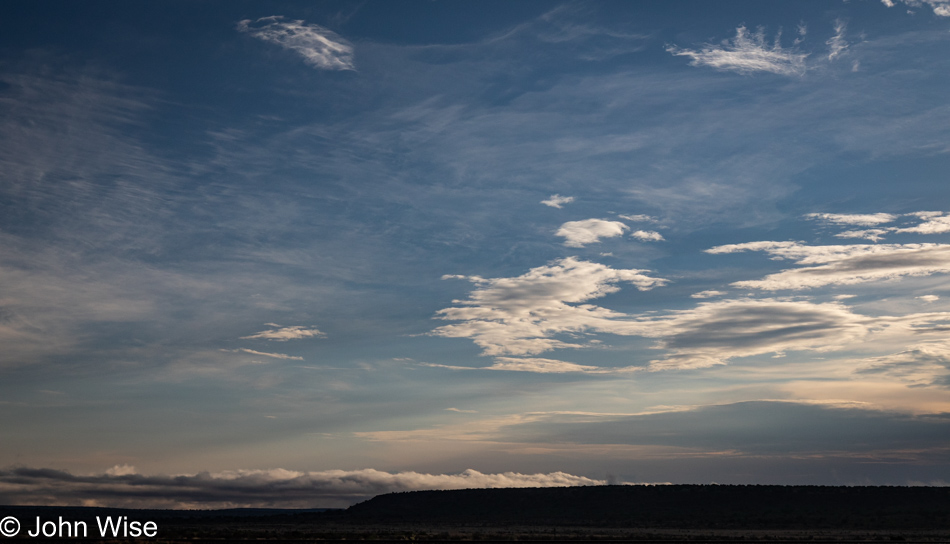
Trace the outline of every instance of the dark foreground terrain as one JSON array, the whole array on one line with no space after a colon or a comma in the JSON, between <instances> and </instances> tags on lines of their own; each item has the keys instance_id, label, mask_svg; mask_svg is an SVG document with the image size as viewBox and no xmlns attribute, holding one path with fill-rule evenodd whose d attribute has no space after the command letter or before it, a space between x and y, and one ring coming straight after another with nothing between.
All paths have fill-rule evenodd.
<instances>
[{"instance_id":1,"label":"dark foreground terrain","mask_svg":"<svg viewBox=\"0 0 950 544\"><path fill-rule=\"evenodd\" d=\"M210 542L264 540L294 542L337 540L586 540L692 542L950 542L950 488L923 487L726 486L674 485L670 486L612 486L567 488L434 491L385 494L343 510L272 510L264 509L201 511L132 510L92 508L0 506L0 517L12 516L21 521L22 530L13 540L26 537L36 526L37 515L44 521L86 521L89 541L117 542L132 539L99 537L96 517L114 516L140 522L153 521L158 527L157 536L138 541L165 542Z\"/></svg>"}]
</instances>

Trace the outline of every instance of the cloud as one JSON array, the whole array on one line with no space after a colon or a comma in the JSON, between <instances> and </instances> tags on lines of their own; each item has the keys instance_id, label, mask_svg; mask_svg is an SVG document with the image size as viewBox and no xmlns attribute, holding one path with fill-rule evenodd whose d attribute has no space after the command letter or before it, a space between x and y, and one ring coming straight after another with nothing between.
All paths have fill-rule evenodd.
<instances>
[{"instance_id":1,"label":"cloud","mask_svg":"<svg viewBox=\"0 0 950 544\"><path fill-rule=\"evenodd\" d=\"M863 226L872 226L895 221L899 216L887 213L861 214L844 214L822 213L808 213L804 217L812 219L816 219L836 224Z\"/></svg>"},{"instance_id":2,"label":"cloud","mask_svg":"<svg viewBox=\"0 0 950 544\"><path fill-rule=\"evenodd\" d=\"M511 472L487 474L470 469L457 474L430 474L414 472L390 473L372 469L304 472L281 469L259 470L239 470L183 475L145 475L129 473L81 476L53 469L14 468L0 471L0 503L12 505L77 505L146 508L201 509L245 507L306 508L321 507L345 507L383 493L422 490L485 488L552 487L603 485L603 481L560 472L529 474Z\"/></svg>"},{"instance_id":3,"label":"cloud","mask_svg":"<svg viewBox=\"0 0 950 544\"><path fill-rule=\"evenodd\" d=\"M550 198L546 200L542 200L541 203L548 206L561 209L562 205L570 203L574 201L576 197L570 196L562 196L558 194L553 194Z\"/></svg>"},{"instance_id":4,"label":"cloud","mask_svg":"<svg viewBox=\"0 0 950 544\"><path fill-rule=\"evenodd\" d=\"M124 476L134 474L137 472L135 467L127 464L121 465L116 465L106 471L106 475L111 476Z\"/></svg>"},{"instance_id":5,"label":"cloud","mask_svg":"<svg viewBox=\"0 0 950 544\"><path fill-rule=\"evenodd\" d=\"M353 48L347 41L328 29L315 24L305 24L303 20L285 21L283 16L268 16L253 21L249 19L240 21L237 25L237 29L261 40L279 45L300 55L306 63L318 68L329 70L355 70Z\"/></svg>"},{"instance_id":6,"label":"cloud","mask_svg":"<svg viewBox=\"0 0 950 544\"><path fill-rule=\"evenodd\" d=\"M932 8L935 15L943 17L950 17L950 0L898 0L910 7L918 8L927 5ZM896 4L894 0L881 0L883 4L889 7L894 7Z\"/></svg>"},{"instance_id":7,"label":"cloud","mask_svg":"<svg viewBox=\"0 0 950 544\"><path fill-rule=\"evenodd\" d=\"M618 282L629 282L642 291L666 284L667 280L648 276L643 269L613 269L607 266L570 257L531 270L518 277L486 279L475 276L466 278L477 285L467 300L452 301L460 306L438 310L436 318L461 322L437 327L430 334L443 337L470 338L483 349L483 354L494 356L538 354L556 348L577 348L589 346L589 342L571 341L554 337L567 334L573 339L595 332L623 334L629 324L624 321L627 315L590 304L579 304L619 290Z\"/></svg>"},{"instance_id":8,"label":"cloud","mask_svg":"<svg viewBox=\"0 0 950 544\"><path fill-rule=\"evenodd\" d=\"M936 302L940 297L936 295L923 295L921 296L915 297L929 303Z\"/></svg>"},{"instance_id":9,"label":"cloud","mask_svg":"<svg viewBox=\"0 0 950 544\"><path fill-rule=\"evenodd\" d=\"M493 365L486 367L469 367L435 364L423 364L425 366L458 370L483 370L529 372L547 374L576 373L601 374L638 371L644 369L640 367L631 367L613 368L584 365L558 360L542 358L530 358L496 357Z\"/></svg>"},{"instance_id":10,"label":"cloud","mask_svg":"<svg viewBox=\"0 0 950 544\"><path fill-rule=\"evenodd\" d=\"M841 238L858 238L867 239L876 242L884 238L884 235L888 233L892 229L867 229L863 230L851 230L836 234L834 236Z\"/></svg>"},{"instance_id":11,"label":"cloud","mask_svg":"<svg viewBox=\"0 0 950 544\"><path fill-rule=\"evenodd\" d=\"M700 299L710 298L727 294L727 293L723 291L713 290L706 290L704 291L698 292L691 295L691 298L695 298Z\"/></svg>"},{"instance_id":12,"label":"cloud","mask_svg":"<svg viewBox=\"0 0 950 544\"><path fill-rule=\"evenodd\" d=\"M673 55L691 57L691 66L709 66L719 70L737 72L741 74L749 74L757 72L766 72L791 76L801 76L806 72L805 60L807 55L796 51L783 49L780 44L780 32L776 37L774 42L771 46L766 43L763 29L751 35L743 25L736 29L736 37L732 40L724 40L721 45L706 45L699 51L670 46L665 49Z\"/></svg>"},{"instance_id":13,"label":"cloud","mask_svg":"<svg viewBox=\"0 0 950 544\"><path fill-rule=\"evenodd\" d=\"M657 222L656 219L648 215L643 214L627 215L620 214L618 217L631 221L638 222Z\"/></svg>"},{"instance_id":14,"label":"cloud","mask_svg":"<svg viewBox=\"0 0 950 544\"><path fill-rule=\"evenodd\" d=\"M580 418L555 414L508 426L498 440L518 440L538 443L609 444L649 445L688 449L678 454L743 457L763 455L777 457L787 462L791 454L810 454L814 458L853 457L865 463L872 459L901 459L905 462L936 462L945 465L950 418L941 416L914 416L864 408L851 403L769 400L764 399L716 405L695 406L657 413Z\"/></svg>"},{"instance_id":15,"label":"cloud","mask_svg":"<svg viewBox=\"0 0 950 544\"><path fill-rule=\"evenodd\" d=\"M263 352L244 348L240 348L239 351L251 354L256 355L279 359L292 360L303 360L303 358L298 356L292 356L284 354Z\"/></svg>"},{"instance_id":16,"label":"cloud","mask_svg":"<svg viewBox=\"0 0 950 544\"><path fill-rule=\"evenodd\" d=\"M795 260L797 265L812 265L782 271L759 280L738 281L730 284L737 287L770 290L793 289L805 289L829 285L843 285L900 278L910 276L921 276L950 272L950 245L929 243L917 244L849 245L810 246L795 242L774 242L768 241L718 246L705 251L714 254L723 254L744 251L764 251L777 258Z\"/></svg>"},{"instance_id":17,"label":"cloud","mask_svg":"<svg viewBox=\"0 0 950 544\"><path fill-rule=\"evenodd\" d=\"M936 341L912 346L900 352L883 356L868 359L854 372L866 375L872 374L886 376L914 386L926 386L935 385L950 386L950 343L943 341Z\"/></svg>"},{"instance_id":18,"label":"cloud","mask_svg":"<svg viewBox=\"0 0 950 544\"><path fill-rule=\"evenodd\" d=\"M950 216L942 212L923 211L904 214L903 217L916 218L920 221L916 225L905 227L899 227L895 226L860 230L850 230L834 235L843 238L862 238L871 240L876 242L883 238L885 234L890 233L938 234L950 232ZM863 226L872 226L896 221L900 216L886 213L868 214L840 214L812 213L805 216L809 218L820 219L830 223Z\"/></svg>"},{"instance_id":19,"label":"cloud","mask_svg":"<svg viewBox=\"0 0 950 544\"><path fill-rule=\"evenodd\" d=\"M599 242L600 238L607 238L621 236L625 230L629 229L624 223L617 221L610 221L599 219L589 219L578 221L572 221L564 223L555 234L566 238L564 245L570 247L582 247L587 244L595 243Z\"/></svg>"},{"instance_id":20,"label":"cloud","mask_svg":"<svg viewBox=\"0 0 950 544\"><path fill-rule=\"evenodd\" d=\"M842 54L848 47L848 44L844 37L847 24L840 19L835 21L835 35L826 42L829 47L829 51L828 60L831 61Z\"/></svg>"},{"instance_id":21,"label":"cloud","mask_svg":"<svg viewBox=\"0 0 950 544\"><path fill-rule=\"evenodd\" d=\"M697 368L723 364L730 358L793 351L831 351L851 344L869 333L871 322L868 318L854 313L842 303L816 303L800 300L744 298L701 303L694 308L641 319L641 335L659 339L656 348L670 350L664 358L651 361L650 370Z\"/></svg>"},{"instance_id":22,"label":"cloud","mask_svg":"<svg viewBox=\"0 0 950 544\"><path fill-rule=\"evenodd\" d=\"M909 215L914 215L926 220L915 226L895 229L895 232L904 233L933 234L937 234L950 232L950 216L941 212L917 212Z\"/></svg>"},{"instance_id":23,"label":"cloud","mask_svg":"<svg viewBox=\"0 0 950 544\"><path fill-rule=\"evenodd\" d=\"M651 231L637 230L630 235L638 240L645 241L664 241L664 237L657 232Z\"/></svg>"},{"instance_id":24,"label":"cloud","mask_svg":"<svg viewBox=\"0 0 950 544\"><path fill-rule=\"evenodd\" d=\"M308 329L303 326L292 326L288 327L278 328L274 330L268 330L259 332L252 335L241 337L243 339L261 339L283 341L315 337L326 337L324 333L315 328ZM269 324L270 326L278 327L277 325Z\"/></svg>"}]
</instances>

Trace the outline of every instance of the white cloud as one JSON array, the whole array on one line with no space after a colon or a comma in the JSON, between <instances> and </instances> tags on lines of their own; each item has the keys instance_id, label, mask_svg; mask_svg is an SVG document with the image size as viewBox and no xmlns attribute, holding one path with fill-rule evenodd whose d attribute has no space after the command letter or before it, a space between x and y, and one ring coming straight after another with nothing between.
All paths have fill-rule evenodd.
<instances>
[{"instance_id":1,"label":"white cloud","mask_svg":"<svg viewBox=\"0 0 950 544\"><path fill-rule=\"evenodd\" d=\"M950 17L950 0L899 0L908 6L918 8L927 5L931 7L935 15L943 17ZM883 4L888 7L893 7L896 5L894 0L882 0Z\"/></svg>"},{"instance_id":2,"label":"white cloud","mask_svg":"<svg viewBox=\"0 0 950 544\"><path fill-rule=\"evenodd\" d=\"M306 63L318 68L330 70L355 70L352 46L344 39L330 30L315 24L306 24L301 20L285 21L281 15L260 18L255 21L243 20L238 23L237 29L261 40L279 45L300 55Z\"/></svg>"},{"instance_id":3,"label":"white cloud","mask_svg":"<svg viewBox=\"0 0 950 544\"><path fill-rule=\"evenodd\" d=\"M727 294L727 293L723 291L713 290L707 290L698 292L691 295L691 298L703 299L710 298Z\"/></svg>"},{"instance_id":4,"label":"white cloud","mask_svg":"<svg viewBox=\"0 0 950 544\"><path fill-rule=\"evenodd\" d=\"M258 332L252 335L241 337L243 339L261 339L283 341L315 337L323 337L327 335L315 328L306 328L302 326L292 326ZM275 324L267 324L274 327L280 327Z\"/></svg>"},{"instance_id":5,"label":"white cloud","mask_svg":"<svg viewBox=\"0 0 950 544\"><path fill-rule=\"evenodd\" d=\"M485 279L476 276L467 278L477 285L467 300L452 301L459 306L437 311L437 319L461 322L437 327L430 334L443 337L470 338L483 349L486 356L533 355L557 348L579 348L589 346L589 342L579 341L580 336L595 332L624 334L630 324L627 315L590 304L579 304L619 290L618 282L629 282L641 290L664 285L668 280L650 277L643 269L613 269L605 265L580 260L570 257L531 270L518 277ZM562 339L554 337L566 334L571 338Z\"/></svg>"},{"instance_id":6,"label":"white cloud","mask_svg":"<svg viewBox=\"0 0 950 544\"><path fill-rule=\"evenodd\" d=\"M657 222L657 220L649 215L642 214L628 215L624 215L622 214L617 217L631 221L638 222Z\"/></svg>"},{"instance_id":7,"label":"white cloud","mask_svg":"<svg viewBox=\"0 0 950 544\"><path fill-rule=\"evenodd\" d=\"M546 200L542 200L541 203L548 206L561 209L562 205L570 203L574 201L576 197L570 196L562 196L558 194L553 194L550 198Z\"/></svg>"},{"instance_id":8,"label":"white cloud","mask_svg":"<svg viewBox=\"0 0 950 544\"><path fill-rule=\"evenodd\" d=\"M637 230L630 235L638 240L645 241L664 241L664 237L657 232L651 231Z\"/></svg>"},{"instance_id":9,"label":"white cloud","mask_svg":"<svg viewBox=\"0 0 950 544\"><path fill-rule=\"evenodd\" d=\"M830 223L839 224L861 226L872 226L895 221L899 216L887 213L861 214L844 214L822 213L810 213L805 215L806 218L822 220Z\"/></svg>"},{"instance_id":10,"label":"white cloud","mask_svg":"<svg viewBox=\"0 0 950 544\"><path fill-rule=\"evenodd\" d=\"M564 245L571 247L582 247L587 244L596 243L602 238L607 238L621 236L625 230L629 229L624 223L617 221L610 221L599 219L589 219L585 220L565 222L556 233L556 235L566 238Z\"/></svg>"},{"instance_id":11,"label":"white cloud","mask_svg":"<svg viewBox=\"0 0 950 544\"><path fill-rule=\"evenodd\" d=\"M850 230L834 235L841 238L860 238L879 241L888 233L940 234L950 232L950 216L942 212L923 211L904 214L904 217L912 217L920 220L916 225L905 227L886 227L854 230ZM831 223L844 225L867 226L873 226L896 221L900 216L887 213L865 214L843 214L811 213L804 216L808 218L819 219Z\"/></svg>"},{"instance_id":12,"label":"white cloud","mask_svg":"<svg viewBox=\"0 0 950 544\"><path fill-rule=\"evenodd\" d=\"M835 22L835 35L826 42L829 47L829 51L828 60L831 61L843 53L848 48L848 44L844 37L846 28L846 23L840 19Z\"/></svg>"},{"instance_id":13,"label":"white cloud","mask_svg":"<svg viewBox=\"0 0 950 544\"><path fill-rule=\"evenodd\" d=\"M5 504L64 505L84 504L116 507L197 509L253 507L310 508L315 506L344 507L383 493L422 490L439 490L483 488L556 487L602 485L606 482L561 472L526 474L511 472L488 474L469 469L457 474L430 474L407 471L392 473L371 469L303 472L283 469L253 470L238 470L182 475L145 475L130 473L82 476L51 469L14 468L0 471L0 496Z\"/></svg>"},{"instance_id":14,"label":"white cloud","mask_svg":"<svg viewBox=\"0 0 950 544\"><path fill-rule=\"evenodd\" d=\"M893 229L867 229L863 230L851 230L836 234L834 236L841 238L859 238L871 240L876 242L883 239L884 235L891 231Z\"/></svg>"},{"instance_id":15,"label":"white cloud","mask_svg":"<svg viewBox=\"0 0 950 544\"><path fill-rule=\"evenodd\" d=\"M924 295L916 297L916 298L924 301L929 303L936 302L940 297L936 295Z\"/></svg>"},{"instance_id":16,"label":"white cloud","mask_svg":"<svg viewBox=\"0 0 950 544\"><path fill-rule=\"evenodd\" d=\"M721 45L706 45L699 51L668 46L667 51L674 55L690 57L692 66L709 66L719 70L726 70L746 74L757 72L768 72L784 75L803 75L806 70L805 61L807 55L796 51L783 49L780 44L780 32L772 45L766 43L763 30L759 30L755 33L750 33L743 25L736 29L736 37L732 40L724 40Z\"/></svg>"},{"instance_id":17,"label":"white cloud","mask_svg":"<svg viewBox=\"0 0 950 544\"><path fill-rule=\"evenodd\" d=\"M263 352L244 348L240 348L239 351L244 352L249 354L262 356L279 359L292 360L303 360L303 358L298 356L292 356L284 354Z\"/></svg>"},{"instance_id":18,"label":"white cloud","mask_svg":"<svg viewBox=\"0 0 950 544\"><path fill-rule=\"evenodd\" d=\"M809 246L796 242L751 242L747 243L718 246L705 251L709 253L722 254L743 251L764 251L780 259L794 259L798 265L810 265L769 275L763 279L733 282L732 286L768 290L793 289L804 289L830 285L843 285L900 278L910 276L921 276L950 272L950 244L898 244Z\"/></svg>"},{"instance_id":19,"label":"white cloud","mask_svg":"<svg viewBox=\"0 0 950 544\"><path fill-rule=\"evenodd\" d=\"M919 212L907 215L914 215L926 220L915 226L895 229L895 232L904 233L933 234L937 234L950 232L950 215L946 215L939 212Z\"/></svg>"}]
</instances>

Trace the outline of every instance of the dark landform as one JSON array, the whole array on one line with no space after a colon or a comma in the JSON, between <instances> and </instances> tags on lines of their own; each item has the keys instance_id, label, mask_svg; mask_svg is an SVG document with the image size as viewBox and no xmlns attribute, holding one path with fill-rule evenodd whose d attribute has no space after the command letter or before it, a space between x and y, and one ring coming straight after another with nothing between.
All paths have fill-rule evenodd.
<instances>
[{"instance_id":1,"label":"dark landform","mask_svg":"<svg viewBox=\"0 0 950 544\"><path fill-rule=\"evenodd\" d=\"M157 522L159 536L138 541L163 542L210 542L263 540L293 542L315 542L331 540L410 540L449 541L470 540L700 542L950 542L950 487L883 487L672 485L664 486L616 486L403 492L381 495L345 510L323 509L135 510L104 508L0 506L0 517L15 516L25 528L15 539L26 537L25 527L34 527L37 515L44 520L88 521L90 541L119 542L121 538L98 539L95 516L125 516L131 520Z\"/></svg>"}]
</instances>

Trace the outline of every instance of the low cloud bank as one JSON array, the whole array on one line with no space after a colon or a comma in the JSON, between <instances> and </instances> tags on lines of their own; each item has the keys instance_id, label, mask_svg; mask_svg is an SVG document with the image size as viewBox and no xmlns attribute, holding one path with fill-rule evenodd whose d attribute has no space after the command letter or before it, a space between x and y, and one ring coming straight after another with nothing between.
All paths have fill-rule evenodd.
<instances>
[{"instance_id":1,"label":"low cloud bank","mask_svg":"<svg viewBox=\"0 0 950 544\"><path fill-rule=\"evenodd\" d=\"M203 509L247 507L300 508L345 507L380 494L403 491L479 488L552 487L603 485L604 481L558 472L546 474L525 474L509 472L496 474L485 474L470 469L458 474L429 474L413 472L389 473L373 469L301 472L282 469L225 471L214 473L204 472L192 475L144 475L135 473L133 467L124 464L119 471L112 469L100 475L74 475L66 471L50 469L14 468L0 471L0 504L17 505L59 505L143 508Z\"/></svg>"}]
</instances>

